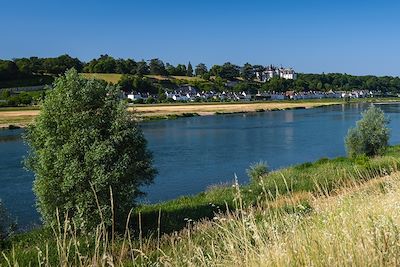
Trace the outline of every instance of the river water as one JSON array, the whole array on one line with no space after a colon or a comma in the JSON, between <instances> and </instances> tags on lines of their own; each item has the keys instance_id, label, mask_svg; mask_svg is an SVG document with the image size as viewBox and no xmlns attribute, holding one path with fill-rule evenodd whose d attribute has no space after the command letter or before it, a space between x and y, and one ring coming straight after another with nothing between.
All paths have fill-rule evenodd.
<instances>
[{"instance_id":1,"label":"river water","mask_svg":"<svg viewBox=\"0 0 400 267\"><path fill-rule=\"evenodd\" d=\"M252 163L265 160L273 170L278 168L308 161L313 161L323 157L335 157L345 155L344 138L348 130L360 117L360 112L369 106L369 104L348 104L309 109L278 111L255 113L184 118L173 120L146 122L141 125L150 149L153 153L156 167L159 173L153 184L143 189L148 194L140 201L152 203L197 193L212 185L231 182L236 174L241 183L247 183L246 169ZM0 135L0 197L12 215L16 217L20 225L24 228L40 223L39 216L35 210L32 189L33 175L22 168L22 161L27 149L21 138L22 130L1 130ZM392 130L391 143L400 143L400 104L379 104L391 120L390 125Z\"/></svg>"}]
</instances>

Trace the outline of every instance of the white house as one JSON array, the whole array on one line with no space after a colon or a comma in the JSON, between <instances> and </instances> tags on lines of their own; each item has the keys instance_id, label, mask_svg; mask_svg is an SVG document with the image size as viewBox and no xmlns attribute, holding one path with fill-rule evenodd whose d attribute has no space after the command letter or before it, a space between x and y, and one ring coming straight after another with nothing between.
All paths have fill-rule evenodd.
<instances>
[{"instance_id":1,"label":"white house","mask_svg":"<svg viewBox=\"0 0 400 267\"><path fill-rule=\"evenodd\" d=\"M279 76L284 79L293 80L297 79L297 75L293 69L291 68L280 68L279 71Z\"/></svg>"},{"instance_id":2,"label":"white house","mask_svg":"<svg viewBox=\"0 0 400 267\"><path fill-rule=\"evenodd\" d=\"M280 78L293 80L297 79L297 73L291 68L278 68L272 65L271 65L267 67L266 67L264 71L260 72L256 72L256 77L259 81L264 82L268 81L273 78L276 77L280 77Z\"/></svg>"},{"instance_id":3,"label":"white house","mask_svg":"<svg viewBox=\"0 0 400 267\"><path fill-rule=\"evenodd\" d=\"M132 100L133 101L141 99L145 99L145 97L144 97L139 93L135 93L131 92L133 93L127 95L127 98Z\"/></svg>"}]
</instances>

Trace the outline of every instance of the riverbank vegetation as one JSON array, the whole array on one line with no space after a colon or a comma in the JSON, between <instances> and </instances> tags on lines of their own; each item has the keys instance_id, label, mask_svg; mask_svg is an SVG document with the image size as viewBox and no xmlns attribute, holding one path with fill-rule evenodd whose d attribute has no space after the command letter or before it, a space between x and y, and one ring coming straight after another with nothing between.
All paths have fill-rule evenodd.
<instances>
[{"instance_id":1,"label":"riverbank vegetation","mask_svg":"<svg viewBox=\"0 0 400 267\"><path fill-rule=\"evenodd\" d=\"M399 184L400 146L388 147L384 155L372 158L362 156L355 158L322 159L313 163L307 163L271 172L247 185L239 186L234 180L231 184L215 186L200 194L158 204L142 206L134 210L126 230L118 235L101 223L94 235L80 235L72 221L66 221L51 229L45 228L14 236L3 244L3 265L7 265L7 260L13 265L18 262L20 266L39 262L66 266L70 265L87 266L111 263L128 266L157 264L214 266L219 265L232 265L239 262L245 265L284 263L288 266L296 263L300 265L304 263L325 266L324 261L344 262L353 260L356 252L357 263L366 262L391 262L395 260L398 247L385 245L389 238L395 237L399 224L396 206ZM341 246L351 249L367 246L363 249L351 250L335 250ZM325 243L328 233L333 235L331 241ZM365 258L365 249L374 256ZM394 209L383 209L384 204ZM331 260L320 255L331 255ZM266 263L265 252L270 256ZM306 237L312 238L307 243Z\"/></svg>"},{"instance_id":2,"label":"riverbank vegetation","mask_svg":"<svg viewBox=\"0 0 400 267\"><path fill-rule=\"evenodd\" d=\"M348 154L348 155L352 157L360 155L372 156L381 155L386 149L388 145L390 136L390 130L388 127L389 119L385 117L384 112L379 108L375 106L371 106L362 113L362 119L358 121L356 127L349 129L348 134L346 137L345 142Z\"/></svg>"}]
</instances>

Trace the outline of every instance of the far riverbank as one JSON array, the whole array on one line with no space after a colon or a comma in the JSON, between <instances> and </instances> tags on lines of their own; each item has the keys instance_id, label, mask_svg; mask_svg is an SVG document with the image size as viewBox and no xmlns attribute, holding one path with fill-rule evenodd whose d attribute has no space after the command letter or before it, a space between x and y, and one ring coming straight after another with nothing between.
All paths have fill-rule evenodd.
<instances>
[{"instance_id":1,"label":"far riverbank","mask_svg":"<svg viewBox=\"0 0 400 267\"><path fill-rule=\"evenodd\" d=\"M173 119L181 117L202 116L224 114L258 112L293 109L306 109L330 105L345 104L344 99L323 99L321 100L278 101L250 102L209 103L182 103L160 104L149 104L130 106L128 109L135 112L139 121L163 119ZM26 127L40 112L40 107L17 107L13 108L0 108L0 128L6 129L15 127L20 128ZM356 99L350 101L352 102L396 102L400 101L398 98L370 98L368 99Z\"/></svg>"}]
</instances>

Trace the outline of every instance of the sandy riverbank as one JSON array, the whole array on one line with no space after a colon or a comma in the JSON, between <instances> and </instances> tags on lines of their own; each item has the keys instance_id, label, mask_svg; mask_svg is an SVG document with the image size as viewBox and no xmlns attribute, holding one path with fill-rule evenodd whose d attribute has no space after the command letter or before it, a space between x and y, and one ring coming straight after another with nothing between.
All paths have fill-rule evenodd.
<instances>
[{"instance_id":1,"label":"sandy riverbank","mask_svg":"<svg viewBox=\"0 0 400 267\"><path fill-rule=\"evenodd\" d=\"M168 104L140 105L133 107L129 107L129 110L135 111L139 118L143 119L166 118L176 116L181 116L187 114L191 114L203 116L206 115L212 115L222 113L261 112L259 111L278 110L304 108L310 108L341 103L340 101L333 101L329 102L325 101L314 101L310 102L269 102L247 103L230 103L184 104ZM18 108L19 109L7 110L0 110L0 128L7 128L12 125L23 127L32 122L33 118L39 114L39 110L37 110Z\"/></svg>"}]
</instances>

